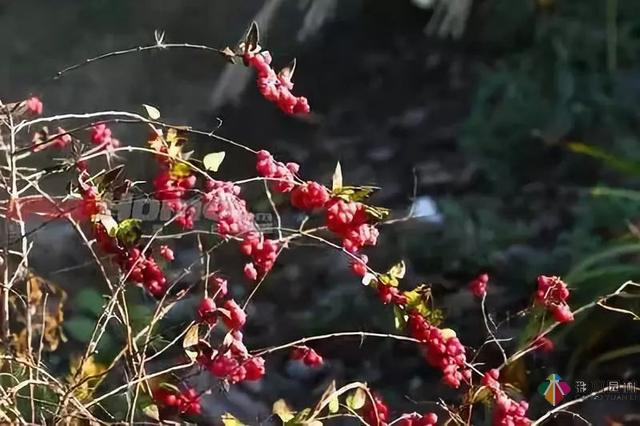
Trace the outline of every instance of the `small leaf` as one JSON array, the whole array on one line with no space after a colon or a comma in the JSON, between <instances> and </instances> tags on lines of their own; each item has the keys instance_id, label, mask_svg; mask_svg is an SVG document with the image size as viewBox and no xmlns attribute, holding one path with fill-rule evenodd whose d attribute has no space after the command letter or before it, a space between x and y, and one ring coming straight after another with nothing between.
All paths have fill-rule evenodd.
<instances>
[{"instance_id":1,"label":"small leaf","mask_svg":"<svg viewBox=\"0 0 640 426\"><path fill-rule=\"evenodd\" d=\"M117 231L119 226L116 220L109 214L99 214L94 217L96 222L100 223L105 229L107 232L108 236L112 238L116 237Z\"/></svg>"},{"instance_id":2,"label":"small leaf","mask_svg":"<svg viewBox=\"0 0 640 426\"><path fill-rule=\"evenodd\" d=\"M368 286L377 281L377 279L375 275L372 273L368 272L363 276L362 280L362 284L366 286Z\"/></svg>"},{"instance_id":3,"label":"small leaf","mask_svg":"<svg viewBox=\"0 0 640 426\"><path fill-rule=\"evenodd\" d=\"M390 276L394 278L400 279L404 278L406 271L406 266L404 261L400 261L400 262L396 264L389 269L387 273Z\"/></svg>"},{"instance_id":4,"label":"small leaf","mask_svg":"<svg viewBox=\"0 0 640 426\"><path fill-rule=\"evenodd\" d=\"M444 339L447 340L451 338L453 338L457 336L455 331L453 329L447 328L441 330L441 334Z\"/></svg>"},{"instance_id":5,"label":"small leaf","mask_svg":"<svg viewBox=\"0 0 640 426\"><path fill-rule=\"evenodd\" d=\"M367 206L369 205L365 206L365 212L370 216L374 218L379 220L383 220L384 219L390 215L390 210L386 208L374 206Z\"/></svg>"},{"instance_id":6,"label":"small leaf","mask_svg":"<svg viewBox=\"0 0 640 426\"><path fill-rule=\"evenodd\" d=\"M156 404L150 404L143 408L143 413L148 417L154 420L159 421L160 419L159 410Z\"/></svg>"},{"instance_id":7,"label":"small leaf","mask_svg":"<svg viewBox=\"0 0 640 426\"><path fill-rule=\"evenodd\" d=\"M134 246L138 242L142 235L141 220L137 219L126 219L119 223L116 233L116 238L124 245L128 247Z\"/></svg>"},{"instance_id":8,"label":"small leaf","mask_svg":"<svg viewBox=\"0 0 640 426\"><path fill-rule=\"evenodd\" d=\"M199 339L199 328L198 324L192 324L189 328L184 337L182 344L184 349L189 348L198 345Z\"/></svg>"},{"instance_id":9,"label":"small leaf","mask_svg":"<svg viewBox=\"0 0 640 426\"><path fill-rule=\"evenodd\" d=\"M286 81L290 81L293 77L295 71L297 60L294 58L288 65L282 68L278 74L278 76L282 79Z\"/></svg>"},{"instance_id":10,"label":"small leaf","mask_svg":"<svg viewBox=\"0 0 640 426\"><path fill-rule=\"evenodd\" d=\"M404 312L399 308L398 308L395 304L393 308L394 314L394 323L396 330L402 330L406 327L407 318Z\"/></svg>"},{"instance_id":11,"label":"small leaf","mask_svg":"<svg viewBox=\"0 0 640 426\"><path fill-rule=\"evenodd\" d=\"M171 173L172 177L180 178L187 177L191 174L191 168L188 163L181 161L176 161L171 168Z\"/></svg>"},{"instance_id":12,"label":"small leaf","mask_svg":"<svg viewBox=\"0 0 640 426\"><path fill-rule=\"evenodd\" d=\"M312 411L308 408L305 409L297 413L288 423L292 426L305 425L306 423L305 421L311 412Z\"/></svg>"},{"instance_id":13,"label":"small leaf","mask_svg":"<svg viewBox=\"0 0 640 426\"><path fill-rule=\"evenodd\" d=\"M259 31L257 23L253 21L245 38L244 45L245 53L250 52L254 52L258 48L259 44Z\"/></svg>"},{"instance_id":14,"label":"small leaf","mask_svg":"<svg viewBox=\"0 0 640 426\"><path fill-rule=\"evenodd\" d=\"M339 400L337 396L331 399L328 405L329 412L333 414L337 413L339 409Z\"/></svg>"},{"instance_id":15,"label":"small leaf","mask_svg":"<svg viewBox=\"0 0 640 426\"><path fill-rule=\"evenodd\" d=\"M349 408L353 410L357 410L361 408L365 405L366 399L366 393L361 388L357 388L354 392L347 396L346 400L346 404Z\"/></svg>"},{"instance_id":16,"label":"small leaf","mask_svg":"<svg viewBox=\"0 0 640 426\"><path fill-rule=\"evenodd\" d=\"M287 404L284 398L274 402L272 409L272 413L276 415L280 418L282 422L286 423L293 419L295 416L293 412Z\"/></svg>"},{"instance_id":17,"label":"small leaf","mask_svg":"<svg viewBox=\"0 0 640 426\"><path fill-rule=\"evenodd\" d=\"M235 64L236 53L228 46L226 46L220 53L224 56L226 60L233 64L234 62Z\"/></svg>"},{"instance_id":18,"label":"small leaf","mask_svg":"<svg viewBox=\"0 0 640 426\"><path fill-rule=\"evenodd\" d=\"M173 393L181 393L180 389L176 386L170 383L164 382L163 382L158 386L161 388L169 391Z\"/></svg>"},{"instance_id":19,"label":"small leaf","mask_svg":"<svg viewBox=\"0 0 640 426\"><path fill-rule=\"evenodd\" d=\"M246 426L241 422L236 418L236 417L229 413L224 413L221 417L222 422L224 426Z\"/></svg>"},{"instance_id":20,"label":"small leaf","mask_svg":"<svg viewBox=\"0 0 640 426\"><path fill-rule=\"evenodd\" d=\"M147 104L142 104L145 109L148 116L151 120L157 120L159 119L161 115L159 110L155 107Z\"/></svg>"},{"instance_id":21,"label":"small leaf","mask_svg":"<svg viewBox=\"0 0 640 426\"><path fill-rule=\"evenodd\" d=\"M222 152L217 152L208 154L203 158L203 162L205 169L210 171L217 172L226 155L224 151L220 151Z\"/></svg>"},{"instance_id":22,"label":"small leaf","mask_svg":"<svg viewBox=\"0 0 640 426\"><path fill-rule=\"evenodd\" d=\"M343 182L342 172L340 162L338 162L334 171L332 179L332 192L338 191L342 188Z\"/></svg>"}]
</instances>

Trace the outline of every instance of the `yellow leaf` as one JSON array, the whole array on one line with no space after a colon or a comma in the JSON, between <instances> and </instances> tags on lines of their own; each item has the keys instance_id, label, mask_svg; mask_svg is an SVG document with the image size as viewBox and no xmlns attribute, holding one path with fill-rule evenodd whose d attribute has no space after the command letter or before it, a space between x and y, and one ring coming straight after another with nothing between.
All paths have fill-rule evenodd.
<instances>
[{"instance_id":1,"label":"yellow leaf","mask_svg":"<svg viewBox=\"0 0 640 426\"><path fill-rule=\"evenodd\" d=\"M343 185L343 180L341 167L340 162L338 162L334 171L332 179L332 191L338 191Z\"/></svg>"},{"instance_id":2,"label":"yellow leaf","mask_svg":"<svg viewBox=\"0 0 640 426\"><path fill-rule=\"evenodd\" d=\"M346 405L353 410L357 410L361 408L365 405L366 399L366 394L363 389L357 388L354 392L347 396L346 401Z\"/></svg>"},{"instance_id":3,"label":"yellow leaf","mask_svg":"<svg viewBox=\"0 0 640 426\"><path fill-rule=\"evenodd\" d=\"M236 417L229 413L224 413L221 417L222 422L224 426L246 426L236 418Z\"/></svg>"},{"instance_id":4,"label":"yellow leaf","mask_svg":"<svg viewBox=\"0 0 640 426\"><path fill-rule=\"evenodd\" d=\"M144 107L148 116L151 120L156 120L160 118L160 112L156 107L146 104L141 105Z\"/></svg>"},{"instance_id":5,"label":"yellow leaf","mask_svg":"<svg viewBox=\"0 0 640 426\"><path fill-rule=\"evenodd\" d=\"M91 398L94 390L94 386L100 381L100 374L106 371L107 367L95 361L95 357L91 356L83 360L82 356L77 356L71 360L70 372L68 378L70 384L77 385L74 392L78 399L83 401Z\"/></svg>"},{"instance_id":6,"label":"yellow leaf","mask_svg":"<svg viewBox=\"0 0 640 426\"><path fill-rule=\"evenodd\" d=\"M197 345L199 340L199 328L198 324L192 324L189 328L184 337L183 342L183 348L188 348Z\"/></svg>"},{"instance_id":7,"label":"yellow leaf","mask_svg":"<svg viewBox=\"0 0 640 426\"><path fill-rule=\"evenodd\" d=\"M442 337L446 340L450 339L448 338L453 338L457 336L456 333L453 329L447 328L441 330Z\"/></svg>"},{"instance_id":8,"label":"yellow leaf","mask_svg":"<svg viewBox=\"0 0 640 426\"><path fill-rule=\"evenodd\" d=\"M210 171L217 172L226 155L224 151L220 151L222 152L217 152L208 154L203 158L203 162L205 169Z\"/></svg>"},{"instance_id":9,"label":"yellow leaf","mask_svg":"<svg viewBox=\"0 0 640 426\"><path fill-rule=\"evenodd\" d=\"M404 278L406 271L406 266L404 261L400 261L400 262L391 267L387 272L388 275L392 277L397 279L401 279Z\"/></svg>"},{"instance_id":10,"label":"yellow leaf","mask_svg":"<svg viewBox=\"0 0 640 426\"><path fill-rule=\"evenodd\" d=\"M274 415L275 414L285 423L294 418L294 413L287 404L283 398L273 403L272 411Z\"/></svg>"}]
</instances>

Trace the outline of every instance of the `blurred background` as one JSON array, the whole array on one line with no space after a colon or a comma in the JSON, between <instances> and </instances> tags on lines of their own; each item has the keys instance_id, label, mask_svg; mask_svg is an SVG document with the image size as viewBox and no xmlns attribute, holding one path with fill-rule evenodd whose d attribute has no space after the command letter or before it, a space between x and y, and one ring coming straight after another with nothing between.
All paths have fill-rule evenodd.
<instances>
[{"instance_id":1,"label":"blurred background","mask_svg":"<svg viewBox=\"0 0 640 426\"><path fill-rule=\"evenodd\" d=\"M45 103L45 114L110 110L140 111L143 103L158 106L165 120L209 131L224 123L217 133L256 149L267 148L280 160L300 162L303 176L329 184L337 160L341 162L346 183L382 186L373 202L391 208L396 219L413 209L414 219L384 227L378 247L367 252L375 270L385 270L402 258L408 263L406 285L431 284L438 305L465 345L477 347L484 339L479 306L466 289L467 281L480 272L490 273L489 312L501 325L499 336L514 339L504 345L514 351L528 323L515 315L529 304L537 274L562 275L573 290L571 305L576 308L640 276L640 194L637 190L640 172L640 3L636 0L265 0L227 1L24 0L0 2L0 95L5 102L38 95ZM203 424L215 424L217 415L230 410L250 424L270 423L271 404L282 396L298 409L313 404L333 377L340 383L361 379L380 391L396 411L428 411L438 397L450 395L413 345L381 340L339 339L314 346L328 361L321 370L305 369L277 353L268 358L268 375L260 384L238 386L207 396ZM358 284L338 252L305 245L285 254L252 305L246 339L252 348L284 343L304 336L346 330L394 332L392 312ZM543 378L555 372L572 386L575 381L640 381L640 327L629 316L596 309L553 333L555 352L533 354L508 373L532 404L531 417L542 415L550 406L535 390ZM221 48L238 42L253 19L260 24L263 46L271 52L278 67L297 57L296 93L309 97L313 113L307 120L287 118L258 95L251 70L227 64L216 55L194 50L152 51L100 61L54 79L57 70L101 53L154 43L154 30L166 31L165 42L204 44ZM73 231L64 224L53 224L36 233L32 264L38 273L65 288L73 301L67 308L68 352L85 338L104 289L87 256L74 241ZM576 409L594 424L639 424L640 406L637 401L588 401ZM236 296L247 295L239 260L224 251L214 256L213 265L228 274ZM230 179L254 175L251 157L229 150L220 176ZM149 179L156 170L152 159L127 158L127 174ZM120 125L113 132L125 144L144 145L146 131ZM198 156L226 148L207 138L190 141ZM183 238L177 264L189 264L196 255L194 240ZM255 196L254 211L270 211L264 197ZM564 415L556 424L581 424L581 420ZM63 354L51 355L52 365L68 363ZM500 358L489 350L485 362L497 366ZM297 217L283 205L284 219L294 224ZM64 190L65 178L54 178L58 193ZM622 302L627 309L638 309L633 301Z\"/></svg>"}]
</instances>

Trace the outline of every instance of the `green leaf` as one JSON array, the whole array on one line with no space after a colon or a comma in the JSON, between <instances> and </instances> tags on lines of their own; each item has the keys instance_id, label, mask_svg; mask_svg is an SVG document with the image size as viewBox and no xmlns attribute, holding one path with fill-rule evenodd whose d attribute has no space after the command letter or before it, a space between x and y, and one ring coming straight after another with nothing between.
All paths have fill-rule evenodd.
<instances>
[{"instance_id":1,"label":"green leaf","mask_svg":"<svg viewBox=\"0 0 640 426\"><path fill-rule=\"evenodd\" d=\"M345 402L348 407L353 410L357 410L361 408L365 405L366 399L366 394L363 389L357 388L355 391L348 395Z\"/></svg>"},{"instance_id":2,"label":"green leaf","mask_svg":"<svg viewBox=\"0 0 640 426\"><path fill-rule=\"evenodd\" d=\"M609 166L622 172L636 175L640 174L640 162L633 161L622 158L608 152L598 147L577 142L567 144L570 151L587 155L591 157L602 161Z\"/></svg>"},{"instance_id":3,"label":"green leaf","mask_svg":"<svg viewBox=\"0 0 640 426\"><path fill-rule=\"evenodd\" d=\"M148 117L152 120L157 120L159 119L161 115L159 110L156 107L146 104L141 105L143 106L146 112Z\"/></svg>"},{"instance_id":4,"label":"green leaf","mask_svg":"<svg viewBox=\"0 0 640 426\"><path fill-rule=\"evenodd\" d=\"M97 318L102 312L102 308L104 304L104 299L101 294L96 290L88 288L80 289L74 298L74 309L83 310L96 316Z\"/></svg>"},{"instance_id":5,"label":"green leaf","mask_svg":"<svg viewBox=\"0 0 640 426\"><path fill-rule=\"evenodd\" d=\"M148 417L159 422L160 418L158 406L154 404L150 404L143 408L143 413Z\"/></svg>"},{"instance_id":6,"label":"green leaf","mask_svg":"<svg viewBox=\"0 0 640 426\"><path fill-rule=\"evenodd\" d=\"M138 242L142 235L141 220L137 219L126 219L119 223L116 233L116 238L124 245L128 247L134 246Z\"/></svg>"},{"instance_id":7,"label":"green leaf","mask_svg":"<svg viewBox=\"0 0 640 426\"><path fill-rule=\"evenodd\" d=\"M90 341L96 324L96 320L88 318L84 316L74 316L68 320L63 323L64 328L66 333L70 336L75 340L85 343Z\"/></svg>"},{"instance_id":8,"label":"green leaf","mask_svg":"<svg viewBox=\"0 0 640 426\"><path fill-rule=\"evenodd\" d=\"M203 159L203 163L206 170L217 172L225 157L225 151L217 152L207 154Z\"/></svg>"}]
</instances>

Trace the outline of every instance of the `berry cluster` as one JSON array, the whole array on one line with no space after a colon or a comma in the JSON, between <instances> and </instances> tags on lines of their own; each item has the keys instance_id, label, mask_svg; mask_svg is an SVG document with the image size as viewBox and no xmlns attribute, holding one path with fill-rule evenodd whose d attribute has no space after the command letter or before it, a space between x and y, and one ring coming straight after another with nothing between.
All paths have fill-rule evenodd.
<instances>
[{"instance_id":1,"label":"berry cluster","mask_svg":"<svg viewBox=\"0 0 640 426\"><path fill-rule=\"evenodd\" d=\"M255 68L257 75L257 86L262 96L269 101L275 103L285 114L306 114L310 112L310 107L307 98L301 96L297 97L291 93L294 85L291 79L292 73L286 69L277 74L270 64L272 60L270 53L266 51L256 53L248 52L244 54L243 58L246 65Z\"/></svg>"},{"instance_id":2,"label":"berry cluster","mask_svg":"<svg viewBox=\"0 0 640 426\"><path fill-rule=\"evenodd\" d=\"M558 276L539 276L537 281L538 285L535 295L535 301L546 308L553 316L555 320L561 323L569 322L573 320L573 315L566 301L570 294L566 284Z\"/></svg>"},{"instance_id":3,"label":"berry cluster","mask_svg":"<svg viewBox=\"0 0 640 426\"><path fill-rule=\"evenodd\" d=\"M434 426L437 424L438 416L434 413L430 412L421 415L416 413L405 415L399 419L397 424L400 426Z\"/></svg>"},{"instance_id":4,"label":"berry cluster","mask_svg":"<svg viewBox=\"0 0 640 426\"><path fill-rule=\"evenodd\" d=\"M533 346L535 346L537 351L546 352L551 352L555 349L555 345L554 342L545 336L537 336L533 341Z\"/></svg>"},{"instance_id":5,"label":"berry cluster","mask_svg":"<svg viewBox=\"0 0 640 426\"><path fill-rule=\"evenodd\" d=\"M406 305L408 301L407 297L396 287L389 285L385 285L384 283L378 282L377 285L378 296L380 300L383 304L387 304L391 303L395 305Z\"/></svg>"},{"instance_id":6,"label":"berry cluster","mask_svg":"<svg viewBox=\"0 0 640 426\"><path fill-rule=\"evenodd\" d=\"M492 424L495 426L528 426L532 423L527 417L528 403L524 401L517 402L513 400L503 391L499 382L499 371L496 369L491 369L484 374L482 380L482 384L488 388L495 399L493 411L493 419Z\"/></svg>"},{"instance_id":7,"label":"berry cluster","mask_svg":"<svg viewBox=\"0 0 640 426\"><path fill-rule=\"evenodd\" d=\"M207 346L201 347L197 360L203 367L216 377L227 381L232 384L241 382L245 380L258 380L264 376L265 372L264 361L263 357L250 356L242 341L243 337L241 330L246 321L246 314L238 304L232 299L226 300L219 309L214 299L219 300L223 299L227 292L227 281L219 277L211 277L210 284L215 291L214 298L205 298L200 302L197 312L198 320L213 327L220 318L230 331L221 348L214 350Z\"/></svg>"},{"instance_id":8,"label":"berry cluster","mask_svg":"<svg viewBox=\"0 0 640 426\"><path fill-rule=\"evenodd\" d=\"M466 360L465 349L460 342L455 336L447 336L438 328L428 323L426 318L414 311L409 314L408 326L412 336L424 344L426 351L425 357L429 364L441 370L443 374L443 382L447 385L453 388L458 388L462 381L469 382L471 375L471 371L466 366Z\"/></svg>"},{"instance_id":9,"label":"berry cluster","mask_svg":"<svg viewBox=\"0 0 640 426\"><path fill-rule=\"evenodd\" d=\"M168 206L172 211L177 213L175 223L185 229L189 229L193 228L194 222L193 222L196 209L194 206L187 206L181 199L195 186L197 178L192 174L182 175L173 172L169 165L163 160L162 169L158 175L154 178L153 183L155 190L154 195L156 199L166 202Z\"/></svg>"},{"instance_id":10,"label":"berry cluster","mask_svg":"<svg viewBox=\"0 0 640 426\"><path fill-rule=\"evenodd\" d=\"M272 268L278 255L279 243L275 240L264 238L263 234L259 232L251 232L245 236L240 246L241 252L247 256L251 256L252 262L245 265L244 273L247 278L255 281L258 277L268 273Z\"/></svg>"},{"instance_id":11,"label":"berry cluster","mask_svg":"<svg viewBox=\"0 0 640 426\"><path fill-rule=\"evenodd\" d=\"M363 417L367 423L372 426L382 426L386 425L389 418L389 409L381 397L375 394L373 404L369 399L363 408Z\"/></svg>"},{"instance_id":12,"label":"berry cluster","mask_svg":"<svg viewBox=\"0 0 640 426\"><path fill-rule=\"evenodd\" d=\"M323 185L313 181L309 181L294 188L291 193L291 202L292 206L305 211L312 211L323 207L329 200L329 193Z\"/></svg>"},{"instance_id":13,"label":"berry cluster","mask_svg":"<svg viewBox=\"0 0 640 426\"><path fill-rule=\"evenodd\" d=\"M321 366L324 362L323 357L318 354L315 350L306 346L294 346L291 352L291 359L295 360L299 360L303 362L306 366L314 367Z\"/></svg>"},{"instance_id":14,"label":"berry cluster","mask_svg":"<svg viewBox=\"0 0 640 426\"><path fill-rule=\"evenodd\" d=\"M93 232L97 243L103 252L114 255L113 260L119 267L122 273L127 274L131 281L142 284L154 297L161 297L166 292L166 277L152 256L144 254L139 247L124 247L117 238L109 235L107 229L98 221L92 223ZM85 185L81 189L83 214L87 217L91 218L95 215L103 212L106 208L100 197L97 187ZM167 255L169 249L165 247L165 255Z\"/></svg>"},{"instance_id":15,"label":"berry cluster","mask_svg":"<svg viewBox=\"0 0 640 426\"><path fill-rule=\"evenodd\" d=\"M339 198L333 198L326 205L326 222L328 229L342 238L342 245L344 249L351 253L357 253L363 246L372 246L376 245L378 236L378 230L372 225L368 223L368 216L366 212L366 207L363 203L351 201L346 201Z\"/></svg>"},{"instance_id":16,"label":"berry cluster","mask_svg":"<svg viewBox=\"0 0 640 426\"><path fill-rule=\"evenodd\" d=\"M169 410L188 415L197 415L201 414L200 396L193 388L188 388L182 391L174 391L160 387L153 392L153 398L155 402L164 408Z\"/></svg>"},{"instance_id":17,"label":"berry cluster","mask_svg":"<svg viewBox=\"0 0 640 426\"><path fill-rule=\"evenodd\" d=\"M166 260L170 262L174 260L175 259L173 250L166 245L161 245L160 248L160 255Z\"/></svg>"},{"instance_id":18,"label":"berry cluster","mask_svg":"<svg viewBox=\"0 0 640 426\"><path fill-rule=\"evenodd\" d=\"M290 162L285 164L275 161L272 155L267 150L261 150L257 152L257 157L256 170L260 176L273 180L271 184L272 188L278 192L289 192L293 190L295 186L295 175L299 170L300 166L296 163Z\"/></svg>"},{"instance_id":19,"label":"berry cluster","mask_svg":"<svg viewBox=\"0 0 640 426\"><path fill-rule=\"evenodd\" d=\"M35 115L41 115L43 111L43 103L36 97L30 97L30 98L26 100L25 105L27 109L28 112Z\"/></svg>"},{"instance_id":20,"label":"berry cluster","mask_svg":"<svg viewBox=\"0 0 640 426\"><path fill-rule=\"evenodd\" d=\"M118 139L112 137L112 132L104 123L100 123L91 127L90 131L91 135L91 140L93 144L97 145L102 148L110 150L117 147L121 144Z\"/></svg>"},{"instance_id":21,"label":"berry cluster","mask_svg":"<svg viewBox=\"0 0 640 426\"><path fill-rule=\"evenodd\" d=\"M241 191L240 187L230 182L208 179L205 183L205 192L202 197L205 203L203 208L203 212L206 217L217 222L217 232L223 236L234 236L255 230L254 215L248 211L245 200L239 197Z\"/></svg>"},{"instance_id":22,"label":"berry cluster","mask_svg":"<svg viewBox=\"0 0 640 426\"><path fill-rule=\"evenodd\" d=\"M480 275L475 278L469 283L469 287L474 296L480 298L484 297L486 294L489 277L486 273Z\"/></svg>"},{"instance_id":23,"label":"berry cluster","mask_svg":"<svg viewBox=\"0 0 640 426\"><path fill-rule=\"evenodd\" d=\"M43 150L51 146L61 149L65 147L71 143L72 139L71 135L66 132L62 127L58 127L56 135L50 136L46 127L41 130L35 133L32 141L34 144L33 151L38 152Z\"/></svg>"}]
</instances>

